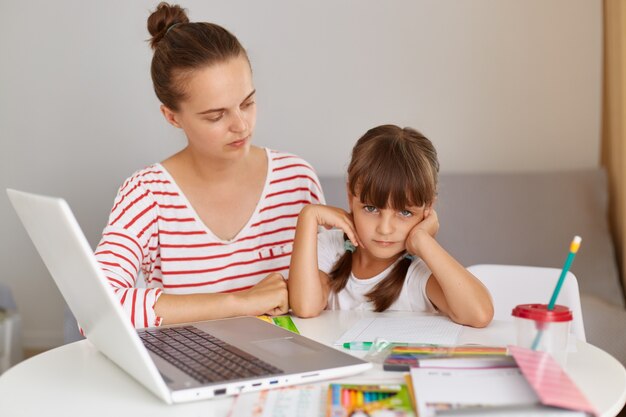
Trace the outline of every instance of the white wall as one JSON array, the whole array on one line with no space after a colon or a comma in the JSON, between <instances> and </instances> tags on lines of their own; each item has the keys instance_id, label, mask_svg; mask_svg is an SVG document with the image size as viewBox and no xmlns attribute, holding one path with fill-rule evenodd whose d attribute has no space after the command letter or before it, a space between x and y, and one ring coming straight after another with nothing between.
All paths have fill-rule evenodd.
<instances>
[{"instance_id":1,"label":"white wall","mask_svg":"<svg viewBox=\"0 0 626 417\"><path fill-rule=\"evenodd\" d=\"M258 93L259 120L255 140L260 144L297 153L309 160L321 174L342 174L353 142L369 127L387 122L416 127L433 140L438 149L443 171L555 170L597 166L599 153L602 33L601 0L393 0L324 0L312 2L237 0L223 1L185 0L192 20L213 20L233 31L247 48L253 65ZM145 20L157 1L0 1L0 185L66 197L92 245L96 244L118 185L135 170L166 157L184 144L184 137L161 119L149 76L150 52ZM5 197L0 197L0 281L11 284L23 316L25 345L47 346L61 343L63 301Z\"/></svg>"}]
</instances>

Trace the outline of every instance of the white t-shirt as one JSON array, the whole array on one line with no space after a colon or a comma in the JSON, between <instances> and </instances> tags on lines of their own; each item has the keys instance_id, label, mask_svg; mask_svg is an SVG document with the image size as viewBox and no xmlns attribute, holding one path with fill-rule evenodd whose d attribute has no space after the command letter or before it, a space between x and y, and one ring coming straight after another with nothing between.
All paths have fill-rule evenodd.
<instances>
[{"instance_id":1,"label":"white t-shirt","mask_svg":"<svg viewBox=\"0 0 626 417\"><path fill-rule=\"evenodd\" d=\"M431 274L430 270L422 259L416 258L409 266L402 290L397 300L389 307L387 311L403 311L436 312L435 308L426 295L426 284ZM330 293L326 310L364 310L373 311L376 307L364 296L389 274L397 262L395 262L377 276L366 279L358 279L351 273L346 286L338 293ZM343 231L339 230L324 230L318 236L318 268L328 274L341 256L345 253Z\"/></svg>"}]
</instances>

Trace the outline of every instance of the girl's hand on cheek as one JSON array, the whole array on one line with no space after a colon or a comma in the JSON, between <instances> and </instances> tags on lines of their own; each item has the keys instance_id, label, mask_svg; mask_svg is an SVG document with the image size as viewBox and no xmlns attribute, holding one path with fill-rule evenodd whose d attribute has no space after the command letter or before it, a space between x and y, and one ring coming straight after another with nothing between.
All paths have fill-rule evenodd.
<instances>
[{"instance_id":1,"label":"girl's hand on cheek","mask_svg":"<svg viewBox=\"0 0 626 417\"><path fill-rule=\"evenodd\" d=\"M352 214L347 212L343 209L330 206L318 205L308 205L302 211L306 211L306 215L315 217L318 225L327 228L325 229L338 228L344 232L355 246L360 246L361 244L354 225Z\"/></svg>"},{"instance_id":2,"label":"girl's hand on cheek","mask_svg":"<svg viewBox=\"0 0 626 417\"><path fill-rule=\"evenodd\" d=\"M409 253L415 255L420 256L419 246L422 235L426 234L432 238L435 237L439 229L439 223L436 211L432 208L425 209L425 215L424 219L414 226L407 237L406 244L406 248Z\"/></svg>"},{"instance_id":3,"label":"girl's hand on cheek","mask_svg":"<svg viewBox=\"0 0 626 417\"><path fill-rule=\"evenodd\" d=\"M425 211L423 220L414 227L423 230L427 232L430 236L435 237L439 229L439 223L438 216L436 212L433 208L429 208L425 210Z\"/></svg>"}]
</instances>

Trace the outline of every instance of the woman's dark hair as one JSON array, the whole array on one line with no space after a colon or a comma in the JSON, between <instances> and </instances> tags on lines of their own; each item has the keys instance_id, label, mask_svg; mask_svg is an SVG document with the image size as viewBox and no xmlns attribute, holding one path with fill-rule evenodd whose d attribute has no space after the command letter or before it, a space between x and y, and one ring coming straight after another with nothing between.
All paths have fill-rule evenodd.
<instances>
[{"instance_id":1,"label":"woman's dark hair","mask_svg":"<svg viewBox=\"0 0 626 417\"><path fill-rule=\"evenodd\" d=\"M198 69L224 62L228 60L242 56L248 59L246 51L235 36L221 26L205 22L190 22L184 9L177 5L171 5L165 2L161 2L149 17L147 23L148 30L151 35L150 44L154 52L151 67L151 74L156 95L165 106L173 110L178 110L180 101L186 98L186 84L191 73Z\"/></svg>"},{"instance_id":2,"label":"woman's dark hair","mask_svg":"<svg viewBox=\"0 0 626 417\"><path fill-rule=\"evenodd\" d=\"M439 167L436 150L430 140L416 130L407 127L403 128L393 125L382 125L369 130L359 139L353 149L351 161L348 168L348 188L351 194L358 197L363 202L381 208L391 207L396 210L402 210L411 206L429 206L435 201L437 190L437 178ZM385 311L399 297L411 260L404 257L397 263L388 276L373 288L366 296L374 305L377 312ZM330 273L330 287L333 292L338 292L346 286L352 267L352 253L347 251L334 266Z\"/></svg>"}]
</instances>

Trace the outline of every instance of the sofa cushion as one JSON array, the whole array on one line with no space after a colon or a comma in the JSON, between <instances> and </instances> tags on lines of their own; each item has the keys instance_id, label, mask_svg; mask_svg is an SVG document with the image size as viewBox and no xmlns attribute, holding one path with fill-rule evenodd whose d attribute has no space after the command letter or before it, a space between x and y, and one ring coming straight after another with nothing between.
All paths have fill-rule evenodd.
<instances>
[{"instance_id":1,"label":"sofa cushion","mask_svg":"<svg viewBox=\"0 0 626 417\"><path fill-rule=\"evenodd\" d=\"M583 295L581 298L581 305L584 317L587 340L594 345L604 350L610 354L623 364L626 364L626 310L623 309L591 295Z\"/></svg>"}]
</instances>

